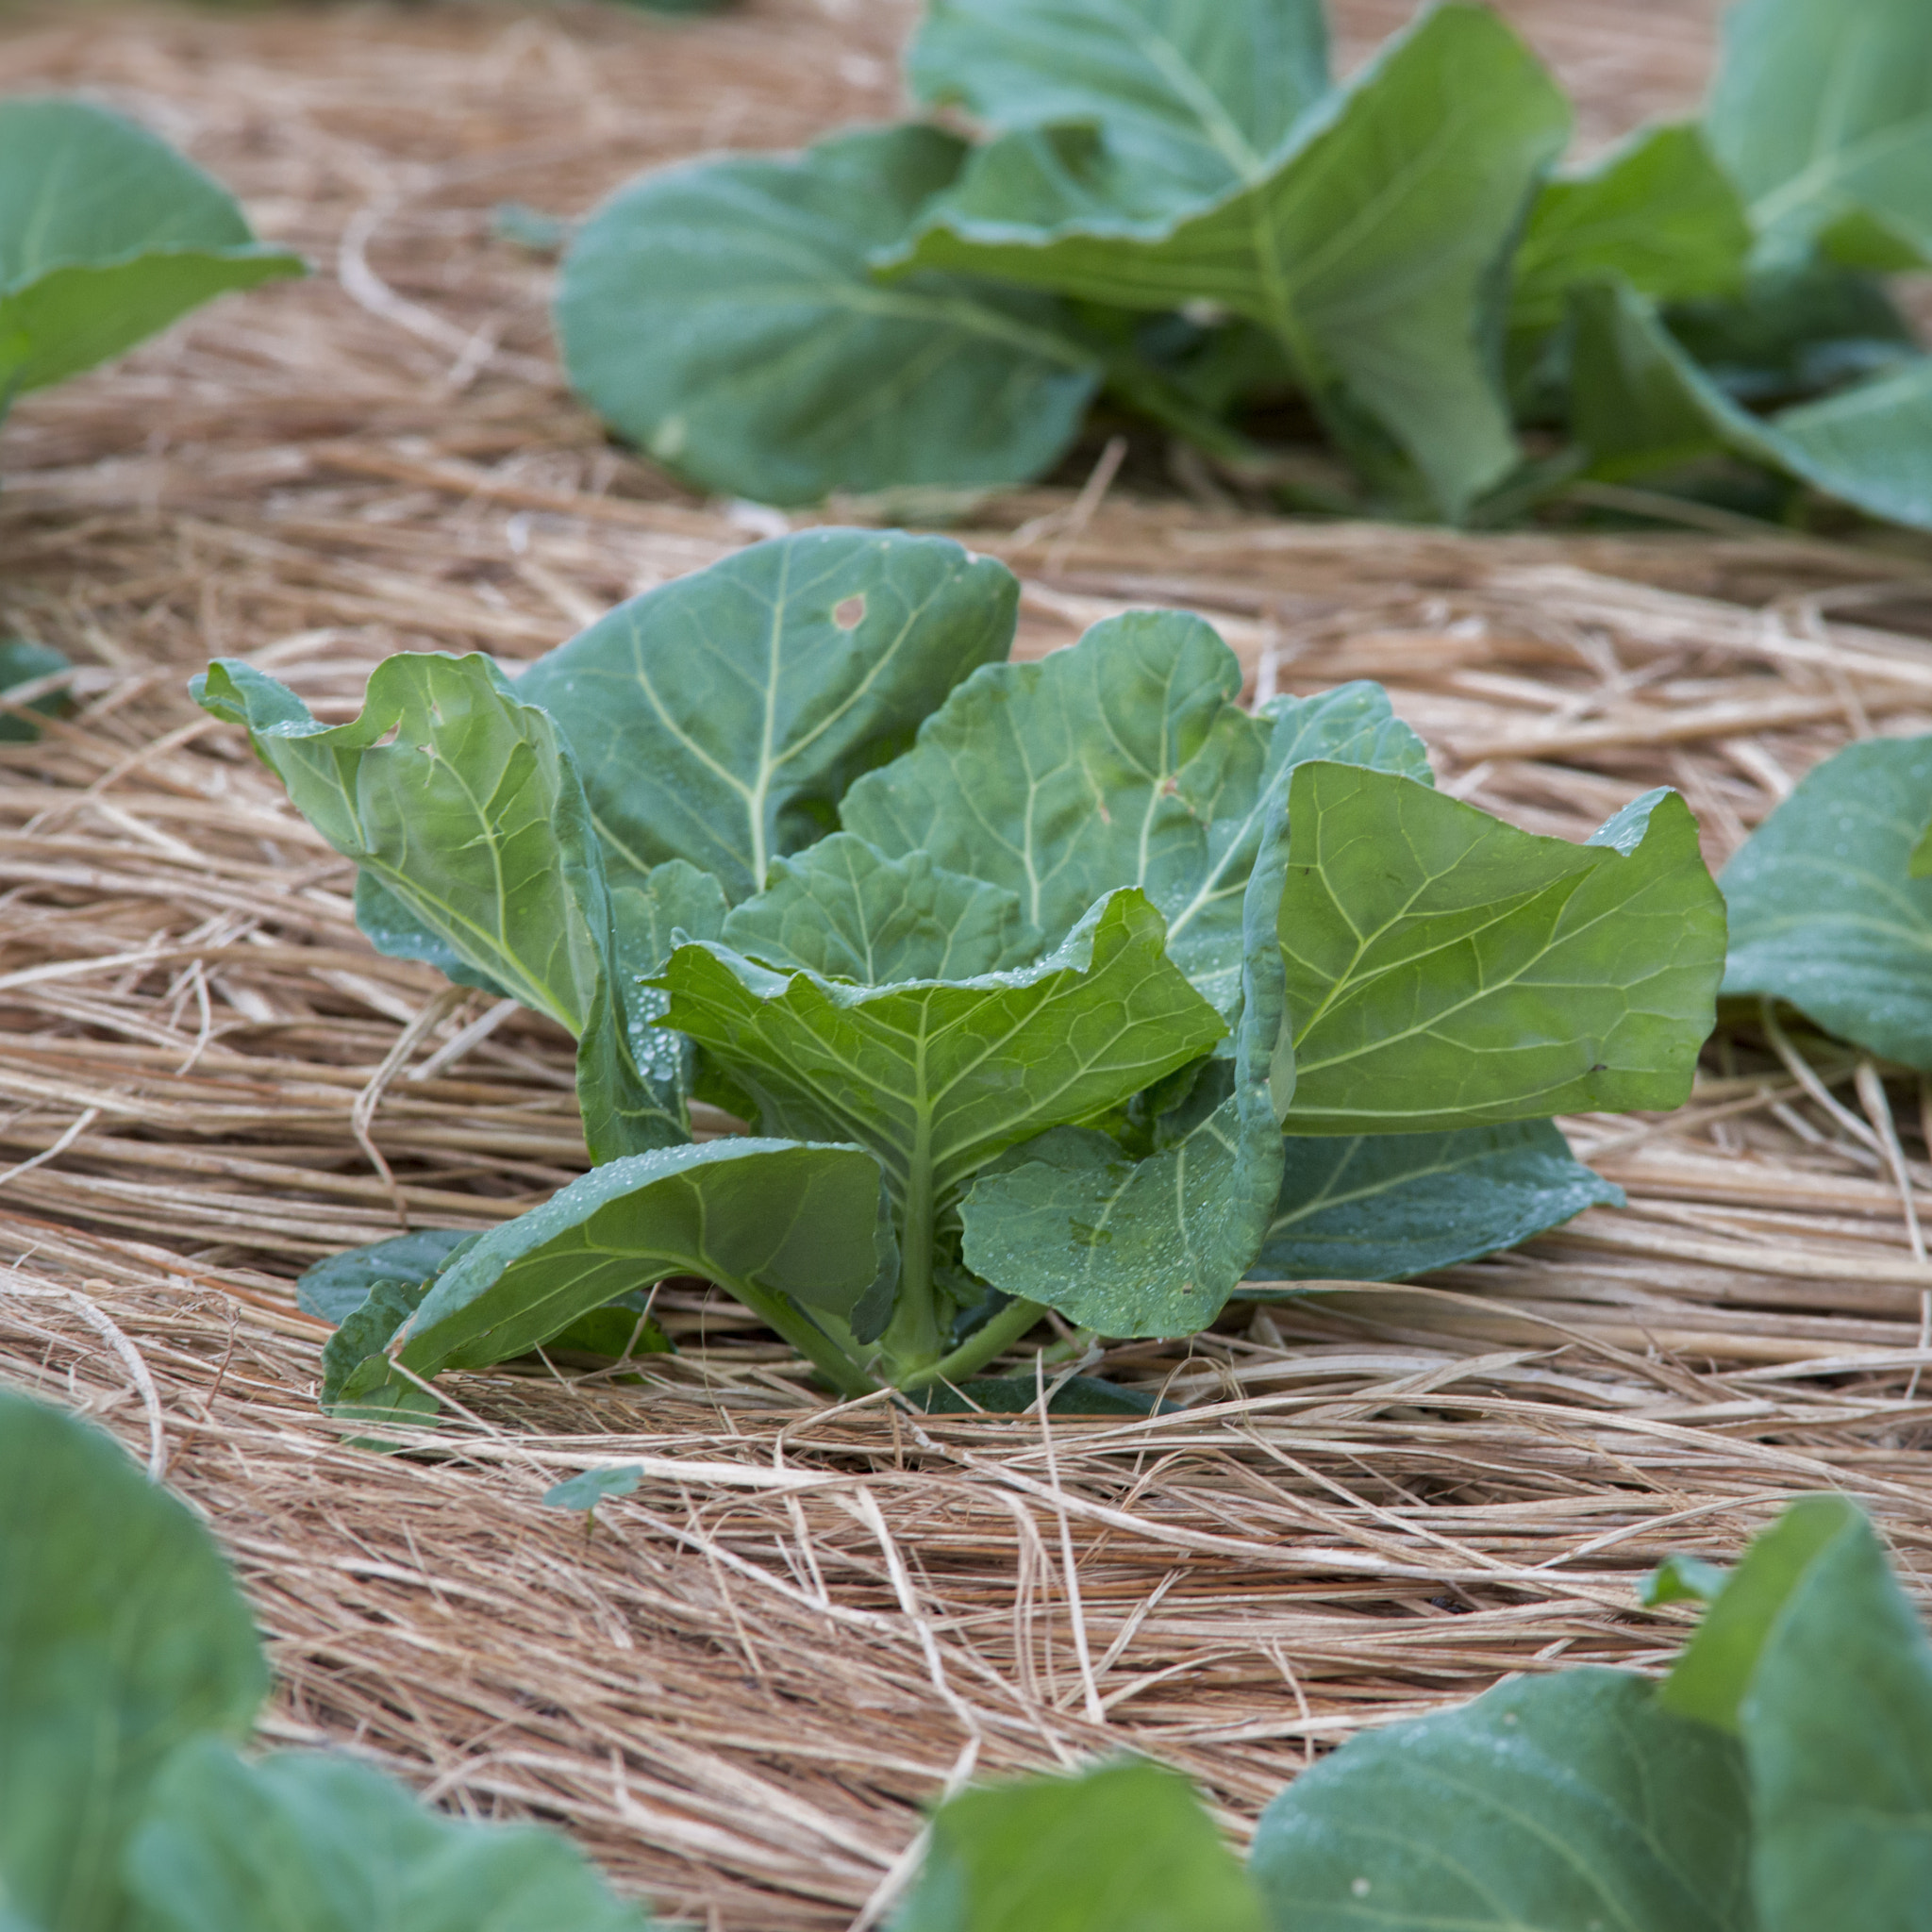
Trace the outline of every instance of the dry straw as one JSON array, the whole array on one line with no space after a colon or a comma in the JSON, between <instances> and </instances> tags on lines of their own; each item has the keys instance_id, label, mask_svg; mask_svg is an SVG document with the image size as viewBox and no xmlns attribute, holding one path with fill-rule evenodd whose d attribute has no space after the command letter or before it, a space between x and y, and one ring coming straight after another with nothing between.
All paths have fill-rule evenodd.
<instances>
[{"instance_id":1,"label":"dry straw","mask_svg":"<svg viewBox=\"0 0 1932 1932\"><path fill-rule=\"evenodd\" d=\"M1105 1372L1168 1391L1182 1410L1133 1424L913 1418L880 1401L831 1409L743 1314L684 1285L657 1302L683 1351L623 1378L549 1362L451 1382L463 1416L412 1458L353 1449L313 1407L318 1325L295 1312L290 1278L313 1257L414 1224L481 1226L517 1212L582 1168L567 1041L537 1020L372 954L353 927L348 874L181 684L211 652L245 655L344 716L374 661L400 647L535 655L609 604L773 528L771 512L703 506L603 444L556 384L542 327L546 265L491 237L490 208L511 196L568 214L643 161L724 142L778 143L890 107L899 6L777 0L693 26L601 9L348 8L239 16L64 8L11 13L0 32L0 87L83 86L151 120L243 189L263 228L309 251L318 279L225 306L125 366L22 407L6 430L5 615L77 657L75 715L0 757L0 1376L100 1417L208 1515L241 1568L281 1670L272 1735L348 1744L462 1811L562 1820L619 1877L702 1924L830 1930L886 1898L923 1805L958 1778L1133 1747L1188 1770L1239 1831L1307 1757L1370 1724L1585 1657L1652 1666L1679 1640L1681 1613L1639 1610L1635 1580L1666 1549L1729 1553L1792 1491L1842 1486L1874 1509L1909 1574L1927 1569L1926 1263L1908 1205L1932 1177L1918 1086L1813 1041L1739 1032L1675 1119L1572 1122L1574 1142L1631 1194L1516 1254L1405 1288L1364 1286L1240 1308L1195 1343L1116 1347ZM1023 649L1049 650L1107 611L1158 600L1218 622L1266 692L1379 676L1432 744L1445 787L1535 829L1578 836L1647 785L1680 785L1720 860L1816 758L1858 734L1932 729L1932 558L1919 543L1827 544L1761 533L1495 538L1273 522L1199 469L1097 437L1067 483L972 507L965 533L1025 575ZM1584 90L1591 132L1696 92L1702 15L1608 4L1519 9ZM588 1525L538 1501L566 1473L632 1460L646 1477Z\"/></svg>"}]
</instances>

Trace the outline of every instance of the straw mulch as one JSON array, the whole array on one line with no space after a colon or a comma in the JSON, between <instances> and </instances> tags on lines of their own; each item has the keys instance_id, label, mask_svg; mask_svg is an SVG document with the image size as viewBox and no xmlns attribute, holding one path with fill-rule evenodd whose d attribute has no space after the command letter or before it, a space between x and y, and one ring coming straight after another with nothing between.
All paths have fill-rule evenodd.
<instances>
[{"instance_id":1,"label":"straw mulch","mask_svg":"<svg viewBox=\"0 0 1932 1932\"><path fill-rule=\"evenodd\" d=\"M885 1902L924 1805L954 1780L1132 1747L1184 1767L1240 1831L1313 1751L1520 1672L1590 1659L1655 1666L1680 1639L1682 1616L1637 1609L1634 1581L1666 1549L1729 1553L1791 1492L1840 1485L1874 1509L1909 1573L1932 1574L1924 1255L1908 1208L1932 1176L1919 1090L1817 1044L1811 1087L1751 1032L1714 1049L1690 1108L1674 1119L1572 1122L1574 1144L1631 1194L1522 1252L1404 1288L1364 1286L1240 1308L1196 1343L1112 1349L1105 1372L1166 1387L1182 1412L1131 1424L911 1418L879 1403L831 1410L746 1316L687 1284L658 1302L682 1350L623 1380L558 1364L451 1380L465 1413L435 1457L381 1459L346 1446L312 1405L319 1328L293 1309L291 1278L316 1257L414 1224L482 1226L535 1202L583 1166L565 1040L540 1022L373 955L353 927L348 874L181 684L210 653L245 654L340 717L375 660L400 647L537 655L612 602L775 527L771 512L703 505L603 442L559 390L542 335L546 265L489 238L489 208L508 196L568 213L649 158L721 142L779 143L890 105L897 6L758 0L740 15L676 28L610 10L353 9L239 17L65 8L6 17L0 86L85 85L148 116L244 190L262 228L310 252L318 279L221 308L122 367L22 407L5 431L0 612L77 657L76 713L0 766L0 1376L102 1418L208 1515L242 1570L281 1671L272 1735L349 1744L459 1810L564 1821L622 1882L712 1926L831 1929ZM1266 691L1379 676L1432 744L1444 786L1534 829L1580 836L1644 786L1682 787L1719 861L1813 760L1857 734L1932 729L1932 552L1902 540L1834 545L1758 533L1482 537L1278 523L1141 442L1108 493L1097 437L1058 485L978 505L964 534L1025 575L1024 650L1043 652L1127 604L1180 603L1219 622ZM1704 13L1607 4L1518 9L1581 86L1593 131L1695 96ZM564 1473L640 1459L646 1480L587 1526L537 1500Z\"/></svg>"}]
</instances>

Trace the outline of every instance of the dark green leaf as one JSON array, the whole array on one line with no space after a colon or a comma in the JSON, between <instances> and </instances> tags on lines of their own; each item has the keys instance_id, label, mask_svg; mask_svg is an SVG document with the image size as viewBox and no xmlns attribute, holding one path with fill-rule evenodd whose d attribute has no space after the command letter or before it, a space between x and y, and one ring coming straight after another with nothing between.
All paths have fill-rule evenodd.
<instances>
[{"instance_id":1,"label":"dark green leaf","mask_svg":"<svg viewBox=\"0 0 1932 1932\"><path fill-rule=\"evenodd\" d=\"M640 1466L630 1466L590 1470L554 1486L541 1498L544 1506L563 1509L591 1511L597 1502L608 1497L620 1497L633 1493L641 1478Z\"/></svg>"},{"instance_id":2,"label":"dark green leaf","mask_svg":"<svg viewBox=\"0 0 1932 1932\"><path fill-rule=\"evenodd\" d=\"M1727 994L1767 994L1792 1003L1827 1030L1887 1058L1932 1071L1932 881L1909 874L1932 805L1932 736L1857 742L1813 769L1760 825L1724 869L1722 881L1730 914L1730 951L1724 989Z\"/></svg>"},{"instance_id":3,"label":"dark green leaf","mask_svg":"<svg viewBox=\"0 0 1932 1932\"><path fill-rule=\"evenodd\" d=\"M421 1229L327 1257L310 1267L297 1279L296 1305L304 1311L339 1324L360 1307L376 1283L386 1281L410 1287L428 1281L444 1265L454 1249L471 1237L468 1230Z\"/></svg>"},{"instance_id":4,"label":"dark green leaf","mask_svg":"<svg viewBox=\"0 0 1932 1932\"><path fill-rule=\"evenodd\" d=\"M1392 1282L1510 1247L1596 1205L1623 1207L1624 1191L1574 1160L1559 1129L1546 1120L1443 1133L1289 1139L1279 1201L1263 1245L1249 1273L1253 1280L1349 1279Z\"/></svg>"},{"instance_id":5,"label":"dark green leaf","mask_svg":"<svg viewBox=\"0 0 1932 1932\"><path fill-rule=\"evenodd\" d=\"M1803 1498L1789 1507L1771 1530L1756 1538L1737 1569L1724 1577L1697 1630L1658 1692L1664 1707L1734 1734L1740 1732L1741 1706L1752 1693L1760 1663L1791 1600L1862 1521L1855 1506L1840 1496Z\"/></svg>"},{"instance_id":6,"label":"dark green leaf","mask_svg":"<svg viewBox=\"0 0 1932 1932\"><path fill-rule=\"evenodd\" d=\"M219 185L157 138L116 115L80 101L46 98L0 102L0 414L14 394L63 379L122 352L217 294L306 273L301 258L258 244L235 202Z\"/></svg>"},{"instance_id":7,"label":"dark green leaf","mask_svg":"<svg viewBox=\"0 0 1932 1932\"><path fill-rule=\"evenodd\" d=\"M391 1374L386 1354L389 1343L427 1296L428 1279L410 1282L378 1277L360 1305L341 1320L323 1349L319 1403L327 1413L370 1420L381 1414L434 1416L441 1407L436 1397L408 1378Z\"/></svg>"},{"instance_id":8,"label":"dark green leaf","mask_svg":"<svg viewBox=\"0 0 1932 1932\"><path fill-rule=\"evenodd\" d=\"M241 660L216 660L191 689L214 715L247 725L258 753L282 780L298 809L336 850L356 860L413 925L433 935L483 980L556 1020L580 1040L579 1091L593 1158L681 1141L687 1134L674 1067L639 1065L629 1008L615 974L612 911L598 841L575 764L549 716L518 699L489 658L408 652L383 660L371 675L360 718L334 728L317 722L289 689Z\"/></svg>"},{"instance_id":9,"label":"dark green leaf","mask_svg":"<svg viewBox=\"0 0 1932 1932\"><path fill-rule=\"evenodd\" d=\"M1281 917L1298 1086L1284 1125L1291 1134L1441 1131L1568 1112L1676 1108L1688 1095L1698 1051L1711 1028L1724 942L1724 903L1699 855L1694 819L1674 791L1645 793L1581 845L1526 834L1406 778L1337 763L1306 763L1291 775L1291 861Z\"/></svg>"},{"instance_id":10,"label":"dark green leaf","mask_svg":"<svg viewBox=\"0 0 1932 1932\"><path fill-rule=\"evenodd\" d=\"M679 858L715 875L733 903L762 889L772 859L811 844L829 828L837 799L855 776L903 742L960 678L1009 649L1017 612L1018 583L1003 566L942 539L856 530L815 530L753 546L628 602L524 673L517 694L551 714L574 750L615 879Z\"/></svg>"},{"instance_id":11,"label":"dark green leaf","mask_svg":"<svg viewBox=\"0 0 1932 1932\"><path fill-rule=\"evenodd\" d=\"M1185 1778L1166 1768L1142 1761L1102 1766L1073 1778L1039 1778L966 1791L942 1806L933 1821L931 1845L919 1881L892 1923L891 1932L1262 1932L1264 1921L1253 1890Z\"/></svg>"},{"instance_id":12,"label":"dark green leaf","mask_svg":"<svg viewBox=\"0 0 1932 1932\"><path fill-rule=\"evenodd\" d=\"M961 979L1023 965L1040 956L1042 935L1024 918L1016 893L940 867L922 850L892 860L858 837L841 832L824 840L795 858L773 860L765 891L730 913L722 926L724 945L773 969L805 969L824 976L874 986L917 979Z\"/></svg>"},{"instance_id":13,"label":"dark green leaf","mask_svg":"<svg viewBox=\"0 0 1932 1932\"><path fill-rule=\"evenodd\" d=\"M617 1360L640 1355L676 1353L675 1346L659 1324L645 1314L646 1296L634 1291L577 1318L545 1343L546 1353L579 1354Z\"/></svg>"},{"instance_id":14,"label":"dark green leaf","mask_svg":"<svg viewBox=\"0 0 1932 1932\"><path fill-rule=\"evenodd\" d=\"M908 55L908 80L923 101L964 105L981 124L1001 130L1073 122L1096 127L1124 168L1165 199L1204 197L1261 177L1298 118L1327 91L1326 27L1321 0L934 0Z\"/></svg>"},{"instance_id":15,"label":"dark green leaf","mask_svg":"<svg viewBox=\"0 0 1932 1932\"><path fill-rule=\"evenodd\" d=\"M1932 527L1932 357L1916 355L1874 379L1760 419L1740 408L1694 361L1650 308L1628 291L1601 287L1577 291L1573 362L1572 428L1598 474L1612 477L1657 474L1721 450L1780 470L1870 514L1922 527Z\"/></svg>"},{"instance_id":16,"label":"dark green leaf","mask_svg":"<svg viewBox=\"0 0 1932 1932\"><path fill-rule=\"evenodd\" d=\"M1016 170L991 151L926 209L908 242L877 258L884 264L969 271L1124 308L1175 309L1205 300L1270 329L1289 351L1302 383L1340 433L1361 441L1358 424L1414 460L1440 507L1456 515L1514 467L1518 454L1494 373L1498 280L1537 181L1567 136L1567 108L1552 81L1517 39L1489 9L1454 1L1427 12L1302 125L1257 176L1185 214L1149 213L1143 202L1108 208L1132 187L1088 180L1058 208L1050 205L1053 182L1069 177L1065 153L1042 166L1036 135L1007 137L1028 145L1016 206Z\"/></svg>"},{"instance_id":17,"label":"dark green leaf","mask_svg":"<svg viewBox=\"0 0 1932 1932\"><path fill-rule=\"evenodd\" d=\"M23 638L0 638L0 697L22 703L13 693L72 669L71 661L63 653ZM42 727L28 719L0 712L0 743L38 741ZM56 691L23 699L29 708L43 715L59 716L71 707L65 691Z\"/></svg>"},{"instance_id":18,"label":"dark green leaf","mask_svg":"<svg viewBox=\"0 0 1932 1932\"><path fill-rule=\"evenodd\" d=\"M1510 1682L1447 1714L1366 1732L1300 1774L1261 1817L1249 1863L1276 1932L1753 1932L1746 1874L1749 1820L1742 1763L1734 1740L1660 1708L1652 1685L1632 1674L1581 1666L1549 1676Z\"/></svg>"},{"instance_id":19,"label":"dark green leaf","mask_svg":"<svg viewBox=\"0 0 1932 1932\"><path fill-rule=\"evenodd\" d=\"M1884 227L1892 239L1893 268L1932 253L1932 14L1917 0L1740 0L1724 18L1723 55L1706 122L1714 148L1744 190L1768 256L1790 258L1852 216Z\"/></svg>"},{"instance_id":20,"label":"dark green leaf","mask_svg":"<svg viewBox=\"0 0 1932 1932\"><path fill-rule=\"evenodd\" d=\"M686 946L674 955L665 981L673 995L668 1024L692 1035L755 1103L762 1128L808 1139L847 1138L874 1150L896 1197L942 1204L1002 1150L1058 1124L1086 1118L1120 1102L1211 1046L1224 1028L1163 953L1164 924L1141 892L1123 890L1100 902L1056 953L1031 967L955 982L924 981L876 989L832 981L804 971L776 974L719 946Z\"/></svg>"},{"instance_id":21,"label":"dark green leaf","mask_svg":"<svg viewBox=\"0 0 1932 1932\"><path fill-rule=\"evenodd\" d=\"M1863 1515L1839 1498L1816 1498L1793 1507L1786 1522L1805 1511L1804 1540L1812 1546L1800 1573L1772 1580L1779 1599L1739 1713L1754 1811L1753 1877L1762 1932L1813 1932L1829 1925L1867 1932L1919 1932L1932 1893L1932 1646L1911 1604L1889 1570L1884 1548ZM1706 1620L1711 1624L1733 1601L1752 1598L1754 1549ZM1835 1534L1821 1536L1829 1510L1837 1517ZM1782 1523L1763 1542L1783 1537Z\"/></svg>"},{"instance_id":22,"label":"dark green leaf","mask_svg":"<svg viewBox=\"0 0 1932 1932\"><path fill-rule=\"evenodd\" d=\"M600 1166L522 1217L486 1233L441 1276L401 1333L400 1361L425 1377L446 1367L476 1368L511 1358L543 1343L582 1315L670 1274L692 1274L719 1283L761 1312L778 1297L842 1315L850 1310L879 1271L875 1243L880 1172L874 1159L856 1148L731 1138L638 1155Z\"/></svg>"},{"instance_id":23,"label":"dark green leaf","mask_svg":"<svg viewBox=\"0 0 1932 1932\"><path fill-rule=\"evenodd\" d=\"M1267 808L1293 765L1316 757L1375 764L1427 779L1427 756L1413 733L1392 717L1381 688L1358 682L1305 701L1281 700L1255 717L1239 708L1243 671L1234 654L1200 618L1159 611L1132 613L1094 625L1076 645L1034 663L991 666L975 673L921 729L915 750L854 784L840 810L844 825L889 854L928 853L936 864L1017 893L1024 915L1055 944L1105 891L1130 885L1142 890L1167 921L1169 954L1224 1015L1240 997L1242 901Z\"/></svg>"},{"instance_id":24,"label":"dark green leaf","mask_svg":"<svg viewBox=\"0 0 1932 1932\"><path fill-rule=\"evenodd\" d=\"M1032 1377L1023 1376L974 1377L956 1383L935 1382L919 1391L918 1400L929 1413L951 1414L980 1412L995 1415L1021 1415L1034 1407L1041 1391ZM1159 1403L1154 1391L1118 1385L1080 1374L1063 1380L1050 1374L1044 1386L1053 1391L1048 1405L1051 1415L1112 1416L1144 1416L1176 1405Z\"/></svg>"},{"instance_id":25,"label":"dark green leaf","mask_svg":"<svg viewBox=\"0 0 1932 1932\"><path fill-rule=\"evenodd\" d=\"M1048 469L1073 440L1099 380L1099 364L1053 299L933 273L882 288L868 268L871 254L898 241L924 201L952 178L964 148L937 128L909 126L841 135L793 159L741 158L695 162L648 174L617 193L578 227L565 258L556 318L571 383L620 433L704 487L780 504L814 502L834 490L1009 485Z\"/></svg>"},{"instance_id":26,"label":"dark green leaf","mask_svg":"<svg viewBox=\"0 0 1932 1932\"><path fill-rule=\"evenodd\" d=\"M1133 1162L1107 1134L1069 1126L1018 1149L1013 1162L977 1181L961 1208L964 1261L975 1274L1009 1294L1057 1308L1079 1324L1115 1336L1190 1335L1210 1323L1253 1261L1279 1193L1283 1157L1280 1119L1293 1090L1294 1070L1285 1033L1282 955L1276 933L1288 842L1278 791L1243 895L1242 974L1232 1091L1170 1144Z\"/></svg>"},{"instance_id":27,"label":"dark green leaf","mask_svg":"<svg viewBox=\"0 0 1932 1932\"><path fill-rule=\"evenodd\" d=\"M146 1480L111 1439L56 1411L17 1395L0 1393L0 1900L22 1919L57 1932L121 1932L127 1919L120 1874L122 1850L164 1760L183 1741L204 1732L242 1737L269 1686L249 1612L207 1530L179 1502Z\"/></svg>"},{"instance_id":28,"label":"dark green leaf","mask_svg":"<svg viewBox=\"0 0 1932 1932\"><path fill-rule=\"evenodd\" d=\"M396 1782L343 1758L309 1753L276 1754L250 1766L218 1743L204 1740L175 1757L158 1782L155 1803L132 1847L129 1877L154 1932L645 1932L644 1914L612 1895L584 1856L558 1833L531 1826L483 1825L452 1820L424 1807Z\"/></svg>"},{"instance_id":29,"label":"dark green leaf","mask_svg":"<svg viewBox=\"0 0 1932 1932\"><path fill-rule=\"evenodd\" d=\"M1891 372L1921 354L1910 324L1875 277L1816 262L1802 267L1754 272L1740 295L1673 304L1664 314L1670 332L1717 387L1735 401L1753 407L1787 404L1843 388L1847 382Z\"/></svg>"},{"instance_id":30,"label":"dark green leaf","mask_svg":"<svg viewBox=\"0 0 1932 1932\"><path fill-rule=\"evenodd\" d=\"M1753 237L1736 188L1712 156L1700 130L1687 124L1645 128L1586 173L1552 181L1541 190L1515 259L1510 325L1518 330L1545 330L1562 322L1570 288L1596 279L1614 278L1661 302L1720 296L1740 288Z\"/></svg>"}]
</instances>

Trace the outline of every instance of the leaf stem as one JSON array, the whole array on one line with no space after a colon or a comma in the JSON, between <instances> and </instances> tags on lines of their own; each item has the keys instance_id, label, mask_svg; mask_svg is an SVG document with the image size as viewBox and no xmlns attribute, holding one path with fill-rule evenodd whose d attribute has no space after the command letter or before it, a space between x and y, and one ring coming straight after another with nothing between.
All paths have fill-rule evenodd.
<instances>
[{"instance_id":1,"label":"leaf stem","mask_svg":"<svg viewBox=\"0 0 1932 1932\"><path fill-rule=\"evenodd\" d=\"M732 1280L721 1284L817 1367L841 1394L849 1398L874 1393L880 1386L806 1314L784 1300L745 1281Z\"/></svg>"},{"instance_id":2,"label":"leaf stem","mask_svg":"<svg viewBox=\"0 0 1932 1932\"><path fill-rule=\"evenodd\" d=\"M1038 1324L1045 1312L1041 1304L1018 1298L1002 1309L961 1344L931 1365L899 1380L899 1388L910 1391L940 1381L955 1381L969 1375L1000 1355Z\"/></svg>"}]
</instances>

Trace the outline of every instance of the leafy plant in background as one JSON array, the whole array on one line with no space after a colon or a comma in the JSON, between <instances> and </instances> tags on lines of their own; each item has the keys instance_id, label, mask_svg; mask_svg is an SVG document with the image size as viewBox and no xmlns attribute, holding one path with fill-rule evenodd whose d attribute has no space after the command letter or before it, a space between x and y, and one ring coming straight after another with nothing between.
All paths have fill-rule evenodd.
<instances>
[{"instance_id":1,"label":"leafy plant in background","mask_svg":"<svg viewBox=\"0 0 1932 1932\"><path fill-rule=\"evenodd\" d=\"M403 1787L344 1757L305 1751L239 1756L268 1688L268 1670L247 1608L208 1531L185 1507L140 1474L114 1442L90 1426L20 1396L0 1391L0 1924L8 1932L355 1932L393 1925L416 1932L645 1932L642 1912L616 1899L569 1841L546 1830L462 1824L423 1808Z\"/></svg>"},{"instance_id":2,"label":"leafy plant in background","mask_svg":"<svg viewBox=\"0 0 1932 1932\"><path fill-rule=\"evenodd\" d=\"M969 1791L939 1809L924 1867L891 1932L1521 1932L1524 1927L1629 1927L1634 1932L1917 1932L1932 1893L1932 1649L1867 1520L1842 1497L1800 1500L1728 1575L1705 1563L1674 1559L1650 1583L1650 1603L1695 1597L1708 1605L1699 1630L1661 1685L1630 1672L1585 1666L1513 1680L1452 1712L1365 1733L1300 1774L1263 1813L1244 1874L1180 1775L1142 1762Z\"/></svg>"},{"instance_id":3,"label":"leafy plant in background","mask_svg":"<svg viewBox=\"0 0 1932 1932\"><path fill-rule=\"evenodd\" d=\"M1827 1031L1891 1061L1932 1074L1932 737L1857 741L1813 769L1752 835L1726 867L1722 879L1730 912L1731 944L1724 991L1788 1002Z\"/></svg>"},{"instance_id":4,"label":"leafy plant in background","mask_svg":"<svg viewBox=\"0 0 1932 1932\"><path fill-rule=\"evenodd\" d=\"M75 99L35 98L0 101L0 415L20 393L60 381L121 353L218 294L307 273L300 257L258 243L235 201L221 186L153 135L114 114Z\"/></svg>"},{"instance_id":5,"label":"leafy plant in background","mask_svg":"<svg viewBox=\"0 0 1932 1932\"><path fill-rule=\"evenodd\" d=\"M1018 587L1005 568L941 539L825 529L757 545L626 604L511 682L487 658L405 654L376 667L358 720L326 727L284 687L242 661L217 661L195 687L209 710L242 724L308 821L358 867L358 917L377 946L518 999L573 1033L591 1172L520 1220L432 1252L374 1249L304 1291L341 1324L326 1357L325 1402L433 1410L430 1376L516 1357L666 1274L702 1275L736 1294L847 1392L968 1379L1052 1310L1107 1336L1182 1336L1207 1325L1242 1281L1416 1274L1514 1241L1618 1193L1571 1159L1552 1114L1678 1105L1711 1018L1724 920L1681 798L1647 793L1582 845L1524 834L1432 790L1424 750L1371 684L1241 711L1237 658L1198 618L1151 610L1110 620L1040 664L1008 664ZM753 1124L752 1137L691 1141L691 1094Z\"/></svg>"},{"instance_id":6,"label":"leafy plant in background","mask_svg":"<svg viewBox=\"0 0 1932 1932\"><path fill-rule=\"evenodd\" d=\"M1488 9L1454 0L1428 9L1346 82L1330 82L1322 0L932 0L906 60L910 91L932 110L969 115L977 142L931 122L841 134L793 157L733 156L654 170L618 192L577 230L565 260L556 317L572 382L621 434L701 486L776 503L812 502L836 490L971 489L1039 476L1065 454L1102 391L1254 479L1277 475L1266 425L1297 396L1357 476L1357 485L1291 501L1462 518L1502 518L1577 477L1665 477L1724 455L1771 467L1876 515L1932 527L1932 367L1879 277L1926 264L1932 211L1932 14L1917 0L1742 0L1728 20L1723 70L1703 122L1650 127L1584 172L1550 178L1569 133L1568 104L1523 43Z\"/></svg>"}]
</instances>

